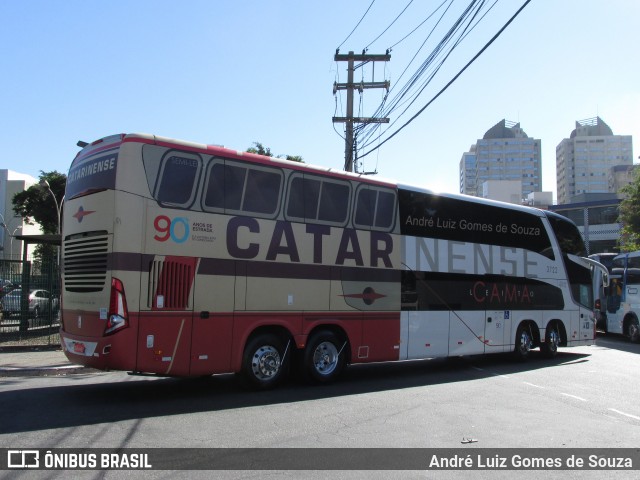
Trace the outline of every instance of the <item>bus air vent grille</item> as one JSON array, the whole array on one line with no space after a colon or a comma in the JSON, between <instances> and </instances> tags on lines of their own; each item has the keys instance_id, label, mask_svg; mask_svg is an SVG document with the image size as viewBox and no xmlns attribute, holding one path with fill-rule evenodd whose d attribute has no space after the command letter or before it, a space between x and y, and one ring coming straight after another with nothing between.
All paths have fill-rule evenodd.
<instances>
[{"instance_id":1,"label":"bus air vent grille","mask_svg":"<svg viewBox=\"0 0 640 480\"><path fill-rule=\"evenodd\" d=\"M86 293L91 292L99 292L103 290L106 282L108 257L108 235L87 235L86 236L67 238L64 243L63 258L63 274L65 291Z\"/></svg>"},{"instance_id":2,"label":"bus air vent grille","mask_svg":"<svg viewBox=\"0 0 640 480\"><path fill-rule=\"evenodd\" d=\"M185 310L191 309L191 295L195 269L195 259L186 257L173 257L170 259L156 259L150 263L148 294L148 307L155 309L162 309Z\"/></svg>"}]
</instances>

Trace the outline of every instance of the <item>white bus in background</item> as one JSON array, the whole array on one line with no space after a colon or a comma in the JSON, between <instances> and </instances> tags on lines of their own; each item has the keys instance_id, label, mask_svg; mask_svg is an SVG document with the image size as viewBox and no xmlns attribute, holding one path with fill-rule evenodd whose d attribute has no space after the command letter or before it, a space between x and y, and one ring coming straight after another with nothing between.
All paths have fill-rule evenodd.
<instances>
[{"instance_id":1,"label":"white bus in background","mask_svg":"<svg viewBox=\"0 0 640 480\"><path fill-rule=\"evenodd\" d=\"M595 310L596 327L606 332L607 310L607 303L606 288L608 285L608 276L611 270L613 263L613 259L620 253L608 252L603 253L591 254L588 258L601 264L606 270L598 268L592 269L593 281L593 290Z\"/></svg>"},{"instance_id":2,"label":"white bus in background","mask_svg":"<svg viewBox=\"0 0 640 480\"><path fill-rule=\"evenodd\" d=\"M605 331L611 333L622 334L628 337L633 343L640 340L639 320L640 316L640 250L635 252L620 254L614 258L610 272L609 287L606 288L606 312Z\"/></svg>"}]
</instances>

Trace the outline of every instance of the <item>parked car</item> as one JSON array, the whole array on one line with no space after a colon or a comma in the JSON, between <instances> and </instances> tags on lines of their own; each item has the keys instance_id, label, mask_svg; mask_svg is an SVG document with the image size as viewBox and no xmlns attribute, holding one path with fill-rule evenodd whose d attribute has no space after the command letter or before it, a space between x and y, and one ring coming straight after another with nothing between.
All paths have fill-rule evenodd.
<instances>
[{"instance_id":1,"label":"parked car","mask_svg":"<svg viewBox=\"0 0 640 480\"><path fill-rule=\"evenodd\" d=\"M1 298L8 293L16 288L16 287L11 281L4 279L0 279L0 298Z\"/></svg>"},{"instance_id":2,"label":"parked car","mask_svg":"<svg viewBox=\"0 0 640 480\"><path fill-rule=\"evenodd\" d=\"M50 306L53 314L57 313L59 309L59 301L57 297L51 295L48 290L40 289L33 289L29 292L28 301L28 311L29 317L38 318L48 313ZM18 289L13 290L4 296L2 300L2 306L4 318L8 318L13 315L19 315L21 312L21 305L22 289Z\"/></svg>"}]
</instances>

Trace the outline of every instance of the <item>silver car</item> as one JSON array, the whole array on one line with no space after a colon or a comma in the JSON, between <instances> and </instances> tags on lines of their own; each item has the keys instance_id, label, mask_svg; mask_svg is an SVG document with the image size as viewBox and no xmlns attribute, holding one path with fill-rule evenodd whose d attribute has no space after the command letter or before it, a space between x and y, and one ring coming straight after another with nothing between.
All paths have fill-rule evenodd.
<instances>
[{"instance_id":1,"label":"silver car","mask_svg":"<svg viewBox=\"0 0 640 480\"><path fill-rule=\"evenodd\" d=\"M38 318L48 314L50 307L52 313L56 314L59 309L59 302L57 297L51 295L48 290L40 289L33 289L29 292L28 301L28 311L29 317ZM14 315L19 315L21 312L21 305L22 289L14 289L2 298L2 306L4 318L8 318Z\"/></svg>"}]
</instances>

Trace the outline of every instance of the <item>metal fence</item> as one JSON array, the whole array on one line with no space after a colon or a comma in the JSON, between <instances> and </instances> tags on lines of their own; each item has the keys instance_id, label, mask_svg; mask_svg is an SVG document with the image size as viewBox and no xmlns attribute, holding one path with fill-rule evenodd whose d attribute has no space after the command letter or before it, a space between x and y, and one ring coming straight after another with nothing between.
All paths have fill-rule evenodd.
<instances>
[{"instance_id":1,"label":"metal fence","mask_svg":"<svg viewBox=\"0 0 640 480\"><path fill-rule=\"evenodd\" d=\"M25 260L16 260L0 259L0 347L20 345L32 346L55 345L60 343L59 331L60 325L60 274L57 255L47 257L29 258Z\"/></svg>"}]
</instances>

